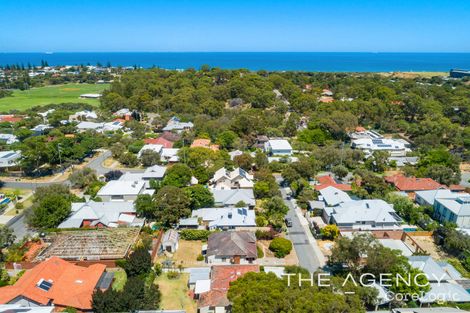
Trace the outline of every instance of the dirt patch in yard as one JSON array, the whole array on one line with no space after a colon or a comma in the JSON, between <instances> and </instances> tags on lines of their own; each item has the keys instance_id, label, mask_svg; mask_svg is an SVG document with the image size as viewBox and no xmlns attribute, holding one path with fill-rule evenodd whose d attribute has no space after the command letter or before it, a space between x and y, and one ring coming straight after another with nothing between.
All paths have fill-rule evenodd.
<instances>
[{"instance_id":1,"label":"dirt patch in yard","mask_svg":"<svg viewBox=\"0 0 470 313\"><path fill-rule=\"evenodd\" d=\"M413 240L415 240L419 246L423 249L435 259L444 259L450 257L444 252L436 245L432 236L412 236Z\"/></svg>"},{"instance_id":2,"label":"dirt patch in yard","mask_svg":"<svg viewBox=\"0 0 470 313\"><path fill-rule=\"evenodd\" d=\"M272 266L281 265L297 265L298 263L298 258L296 254L294 246L293 248L289 255L281 259L275 257L273 252L269 250L270 240L258 240L257 243L259 247L263 249L264 255L263 259L259 259L258 258L257 263L261 265L274 265Z\"/></svg>"},{"instance_id":3,"label":"dirt patch in yard","mask_svg":"<svg viewBox=\"0 0 470 313\"><path fill-rule=\"evenodd\" d=\"M317 240L317 243L324 256L327 257L331 256L332 252L331 251L335 243L333 242L335 241L327 240Z\"/></svg>"}]
</instances>

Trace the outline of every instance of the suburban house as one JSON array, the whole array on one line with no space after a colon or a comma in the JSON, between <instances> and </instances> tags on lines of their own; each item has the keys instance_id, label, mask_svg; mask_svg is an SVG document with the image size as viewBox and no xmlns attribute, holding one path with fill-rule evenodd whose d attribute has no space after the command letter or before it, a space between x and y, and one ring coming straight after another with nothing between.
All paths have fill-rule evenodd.
<instances>
[{"instance_id":1,"label":"suburban house","mask_svg":"<svg viewBox=\"0 0 470 313\"><path fill-rule=\"evenodd\" d=\"M69 116L69 121L81 121L91 119L97 119L98 117L98 115L93 111L86 110L77 112L76 113Z\"/></svg>"},{"instance_id":2,"label":"suburban house","mask_svg":"<svg viewBox=\"0 0 470 313\"><path fill-rule=\"evenodd\" d=\"M197 223L200 219L205 227L206 226L210 230L230 230L256 227L255 216L255 210L251 210L247 208L240 208L231 207L227 208L205 208L194 210L192 212L192 217Z\"/></svg>"},{"instance_id":3,"label":"suburban house","mask_svg":"<svg viewBox=\"0 0 470 313\"><path fill-rule=\"evenodd\" d=\"M239 150L233 150L235 151L231 151L227 154L229 154L231 160L233 161L235 158L235 157L239 156L243 154L243 151Z\"/></svg>"},{"instance_id":4,"label":"suburban house","mask_svg":"<svg viewBox=\"0 0 470 313\"><path fill-rule=\"evenodd\" d=\"M163 145L157 144L145 144L140 150L137 155L138 157L142 157L141 156L144 151L152 151L158 154L160 154L163 148Z\"/></svg>"},{"instance_id":5,"label":"suburban house","mask_svg":"<svg viewBox=\"0 0 470 313\"><path fill-rule=\"evenodd\" d=\"M101 132L104 126L104 123L100 122L96 122L82 121L76 125L76 128L80 131L84 131L91 130L99 132Z\"/></svg>"},{"instance_id":6,"label":"suburban house","mask_svg":"<svg viewBox=\"0 0 470 313\"><path fill-rule=\"evenodd\" d=\"M98 228L107 227L120 227L124 226L135 227L142 227L145 220L137 218L135 208L133 202L97 202L89 200L91 201L85 202L71 203L71 215L57 227L60 228L71 228L94 227Z\"/></svg>"},{"instance_id":7,"label":"suburban house","mask_svg":"<svg viewBox=\"0 0 470 313\"><path fill-rule=\"evenodd\" d=\"M177 231L173 229L168 229L164 234L162 240L162 250L167 252L174 253L178 248L179 237L179 233Z\"/></svg>"},{"instance_id":8,"label":"suburban house","mask_svg":"<svg viewBox=\"0 0 470 313\"><path fill-rule=\"evenodd\" d=\"M171 163L175 163L179 161L179 157L178 155L179 149L177 148L164 148L166 147L162 148L160 156L160 160L163 162Z\"/></svg>"},{"instance_id":9,"label":"suburban house","mask_svg":"<svg viewBox=\"0 0 470 313\"><path fill-rule=\"evenodd\" d=\"M179 118L174 116L169 120L167 124L162 130L165 131L173 131L179 133L180 133L186 130L192 129L195 125L191 122L181 122Z\"/></svg>"},{"instance_id":10,"label":"suburban house","mask_svg":"<svg viewBox=\"0 0 470 313\"><path fill-rule=\"evenodd\" d=\"M86 131L91 130L95 131L99 133L108 132L113 132L119 130L123 128L123 122L119 120L114 120L116 121L108 122L97 122L83 121L76 125L77 129L82 132Z\"/></svg>"},{"instance_id":11,"label":"suburban house","mask_svg":"<svg viewBox=\"0 0 470 313\"><path fill-rule=\"evenodd\" d=\"M351 140L351 147L353 148L360 149L364 151L367 157L371 156L374 151L385 151L389 152L390 156L395 157L402 157L406 156L406 153L411 151L410 148L410 144L406 140L402 139L393 139L385 138L377 132L372 130L367 130L361 127L357 127L355 132L349 133L349 136Z\"/></svg>"},{"instance_id":12,"label":"suburban house","mask_svg":"<svg viewBox=\"0 0 470 313\"><path fill-rule=\"evenodd\" d=\"M209 182L210 188L219 190L234 189L252 189L254 185L253 176L241 168L237 168L232 171L228 171L226 168L221 168L215 172L214 176Z\"/></svg>"},{"instance_id":13,"label":"suburban house","mask_svg":"<svg viewBox=\"0 0 470 313\"><path fill-rule=\"evenodd\" d=\"M251 209L255 207L255 199L254 194L252 189L236 189L222 190L218 190L210 189L211 192L214 198L214 202L215 206L220 207L228 207L235 206L238 204L243 204Z\"/></svg>"},{"instance_id":14,"label":"suburban house","mask_svg":"<svg viewBox=\"0 0 470 313\"><path fill-rule=\"evenodd\" d=\"M11 150L7 151L0 151L0 168L5 168L14 167L18 165L18 161L20 160L21 156L21 155L20 151L16 151Z\"/></svg>"},{"instance_id":15,"label":"suburban house","mask_svg":"<svg viewBox=\"0 0 470 313\"><path fill-rule=\"evenodd\" d=\"M201 147L213 150L214 151L220 150L219 149L219 145L213 144L212 145L210 139L195 139L191 145L190 147L192 148Z\"/></svg>"},{"instance_id":16,"label":"suburban house","mask_svg":"<svg viewBox=\"0 0 470 313\"><path fill-rule=\"evenodd\" d=\"M326 207L324 216L326 217L325 222L335 224L341 229L348 230L354 229L359 230L372 230L376 229L381 230L389 230L400 229L401 219L396 213L391 204L379 199L373 199L371 200L361 200L345 202L341 203L334 207Z\"/></svg>"},{"instance_id":17,"label":"suburban house","mask_svg":"<svg viewBox=\"0 0 470 313\"><path fill-rule=\"evenodd\" d=\"M93 292L97 289L106 290L110 285L113 279L102 279L108 275L105 271L106 266L101 264L94 264L88 267L78 266L56 257L53 257L40 263L33 268L25 272L23 276L13 285L0 288L0 304L16 304L29 307L54 305L56 310L60 311L68 307L81 311L91 311L92 307L91 302Z\"/></svg>"},{"instance_id":18,"label":"suburban house","mask_svg":"<svg viewBox=\"0 0 470 313\"><path fill-rule=\"evenodd\" d=\"M259 265L221 265L219 266L212 266L211 271L209 284L205 284L205 287L210 289L206 292L204 292L199 295L198 306L198 313L225 313L231 311L231 304L227 297L227 295L230 285L230 283L249 272L259 272Z\"/></svg>"},{"instance_id":19,"label":"suburban house","mask_svg":"<svg viewBox=\"0 0 470 313\"><path fill-rule=\"evenodd\" d=\"M129 172L124 173L119 179L118 181L144 181L145 183L145 188L147 189L151 189L150 182L150 181L154 180L156 181L160 181L162 180L164 176L166 171L166 167L158 165L153 165L155 166L148 167L143 173Z\"/></svg>"},{"instance_id":20,"label":"suburban house","mask_svg":"<svg viewBox=\"0 0 470 313\"><path fill-rule=\"evenodd\" d=\"M154 192L154 190L146 190L144 181L126 181L116 180L114 181L110 181L98 191L97 196L101 198L103 202L114 201L135 201L138 195L143 194L148 194L152 195Z\"/></svg>"},{"instance_id":21,"label":"suburban house","mask_svg":"<svg viewBox=\"0 0 470 313\"><path fill-rule=\"evenodd\" d=\"M209 285L210 283L210 275L211 269L208 267L202 267L198 268L189 268L189 274L188 287L190 290L194 290L196 285L197 281L209 281Z\"/></svg>"},{"instance_id":22,"label":"suburban house","mask_svg":"<svg viewBox=\"0 0 470 313\"><path fill-rule=\"evenodd\" d=\"M441 222L450 222L455 223L458 227L465 228L470 228L470 194L466 193L462 193L450 192L447 196L440 194L434 200L434 217Z\"/></svg>"},{"instance_id":23,"label":"suburban house","mask_svg":"<svg viewBox=\"0 0 470 313\"><path fill-rule=\"evenodd\" d=\"M47 124L39 124L32 128L31 131L33 131L35 136L42 135L48 130L52 129L52 126L51 126Z\"/></svg>"},{"instance_id":24,"label":"suburban house","mask_svg":"<svg viewBox=\"0 0 470 313\"><path fill-rule=\"evenodd\" d=\"M7 134L3 133L1 134L0 135L0 142L7 144L7 145L12 144L18 142L19 142L18 137L12 134Z\"/></svg>"},{"instance_id":25,"label":"suburban house","mask_svg":"<svg viewBox=\"0 0 470 313\"><path fill-rule=\"evenodd\" d=\"M422 271L428 279L430 284L431 290L426 293L419 298L419 303L426 304L437 302L456 302L454 303L470 302L470 295L467 291L459 282L466 281L468 286L468 280L461 276L461 274L451 265L446 262L437 262L430 256L410 256L408 259L411 266Z\"/></svg>"},{"instance_id":26,"label":"suburban house","mask_svg":"<svg viewBox=\"0 0 470 313\"><path fill-rule=\"evenodd\" d=\"M436 201L436 199L455 199L462 196L466 196L470 194L467 193L459 192L452 191L448 189L436 189L434 190L430 190L420 191L416 192L415 197L415 202L421 205L425 205L434 206Z\"/></svg>"},{"instance_id":27,"label":"suburban house","mask_svg":"<svg viewBox=\"0 0 470 313\"><path fill-rule=\"evenodd\" d=\"M329 186L319 190L320 195L319 195L318 199L326 204L326 206L330 206L330 207L339 205L341 203L348 202L352 201L351 197L345 192L337 188L332 186Z\"/></svg>"},{"instance_id":28,"label":"suburban house","mask_svg":"<svg viewBox=\"0 0 470 313\"><path fill-rule=\"evenodd\" d=\"M332 176L328 175L323 175L325 176L320 176L316 177L316 184L315 182L314 188L318 191L330 186L343 191L351 191L352 189L350 184L344 184L335 180Z\"/></svg>"},{"instance_id":29,"label":"suburban house","mask_svg":"<svg viewBox=\"0 0 470 313\"><path fill-rule=\"evenodd\" d=\"M390 156L406 156L406 152L411 152L411 149L408 148L409 144L405 141L401 139L391 139L385 138L377 139L363 138L358 139L353 139L351 142L351 147L354 149L359 149L364 151L367 157L371 156L375 151L384 151L389 152Z\"/></svg>"},{"instance_id":30,"label":"suburban house","mask_svg":"<svg viewBox=\"0 0 470 313\"><path fill-rule=\"evenodd\" d=\"M161 145L164 147L162 148L172 148L173 146L173 142L161 136L162 137L154 138L148 138L144 139L144 143L146 144Z\"/></svg>"},{"instance_id":31,"label":"suburban house","mask_svg":"<svg viewBox=\"0 0 470 313\"><path fill-rule=\"evenodd\" d=\"M392 176L386 176L385 181L395 186L398 191L409 193L414 193L418 191L439 189L445 187L430 178L425 178L407 177L401 174L397 174Z\"/></svg>"},{"instance_id":32,"label":"suburban house","mask_svg":"<svg viewBox=\"0 0 470 313\"><path fill-rule=\"evenodd\" d=\"M139 151L137 156L140 157L144 151L152 151L160 155L160 161L165 162L174 163L179 161L178 153L179 149L175 148L165 148L164 145L160 144L145 144Z\"/></svg>"},{"instance_id":33,"label":"suburban house","mask_svg":"<svg viewBox=\"0 0 470 313\"><path fill-rule=\"evenodd\" d=\"M267 154L272 155L292 155L292 148L290 144L287 140L281 139L271 139L264 143L264 150Z\"/></svg>"},{"instance_id":34,"label":"suburban house","mask_svg":"<svg viewBox=\"0 0 470 313\"><path fill-rule=\"evenodd\" d=\"M213 264L252 264L257 258L256 236L254 232L244 231L224 231L222 232L216 232L210 235L207 242L206 263Z\"/></svg>"}]
</instances>

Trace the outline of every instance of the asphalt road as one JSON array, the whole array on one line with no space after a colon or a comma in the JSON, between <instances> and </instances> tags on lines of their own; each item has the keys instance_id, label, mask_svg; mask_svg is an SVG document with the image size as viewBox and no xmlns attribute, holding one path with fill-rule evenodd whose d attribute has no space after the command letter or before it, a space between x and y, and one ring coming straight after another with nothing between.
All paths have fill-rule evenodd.
<instances>
[{"instance_id":1,"label":"asphalt road","mask_svg":"<svg viewBox=\"0 0 470 313\"><path fill-rule=\"evenodd\" d=\"M287 199L287 195L285 190L281 187L281 193L285 203L289 207L289 211L286 216L292 220L292 227L288 227L288 237L292 242L298 258L299 260L299 265L307 269L312 273L321 267L320 258L323 258L323 255L318 255L318 249L314 249L308 239L306 231L304 227L302 226L298 216L295 211L295 205L293 201Z\"/></svg>"},{"instance_id":2,"label":"asphalt road","mask_svg":"<svg viewBox=\"0 0 470 313\"><path fill-rule=\"evenodd\" d=\"M7 226L11 228L16 236L18 241L25 237L27 235L31 235L35 232L27 228L24 215L21 215L7 223ZM69 185L70 183L67 179L66 181L46 182L42 183L20 182L4 182L4 187L18 189L28 189L35 190L37 187L46 186L53 184L65 184ZM105 173L111 170L102 166L103 161L111 156L111 152L106 149L103 153L89 163L88 163L87 167L94 169L98 175L106 174Z\"/></svg>"}]
</instances>

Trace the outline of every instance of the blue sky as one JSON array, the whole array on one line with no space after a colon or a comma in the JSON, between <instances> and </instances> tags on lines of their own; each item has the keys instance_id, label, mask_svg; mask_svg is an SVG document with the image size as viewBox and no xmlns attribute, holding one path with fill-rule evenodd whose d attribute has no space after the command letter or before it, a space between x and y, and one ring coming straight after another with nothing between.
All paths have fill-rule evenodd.
<instances>
[{"instance_id":1,"label":"blue sky","mask_svg":"<svg viewBox=\"0 0 470 313\"><path fill-rule=\"evenodd\" d=\"M0 52L89 51L250 51L389 52L470 52L470 0L341 0L281 1L271 0L233 1L125 0L0 0Z\"/></svg>"}]
</instances>

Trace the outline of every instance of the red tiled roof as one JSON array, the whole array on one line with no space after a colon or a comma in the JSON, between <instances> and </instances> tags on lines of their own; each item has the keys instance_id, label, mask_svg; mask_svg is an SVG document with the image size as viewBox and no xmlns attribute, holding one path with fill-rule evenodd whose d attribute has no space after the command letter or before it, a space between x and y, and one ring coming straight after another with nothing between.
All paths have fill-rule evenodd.
<instances>
[{"instance_id":1,"label":"red tiled roof","mask_svg":"<svg viewBox=\"0 0 470 313\"><path fill-rule=\"evenodd\" d=\"M45 306L51 302L55 305L65 307L72 307L81 310L90 310L92 295L101 276L105 270L106 266L101 264L95 264L88 267L84 267L78 266L56 257L52 257L29 270L12 286L0 288L0 304L5 304L20 296L24 297ZM52 287L47 291L38 287L38 282L41 280L52 282Z\"/></svg>"},{"instance_id":2,"label":"red tiled roof","mask_svg":"<svg viewBox=\"0 0 470 313\"><path fill-rule=\"evenodd\" d=\"M400 174L396 174L396 175L385 177L385 180L389 183L393 184L398 190L407 192L416 191L429 190L433 190L438 189L443 187L442 185L430 178L425 178L407 177Z\"/></svg>"},{"instance_id":3,"label":"red tiled roof","mask_svg":"<svg viewBox=\"0 0 470 313\"><path fill-rule=\"evenodd\" d=\"M19 116L9 115L4 115L0 116L0 122L6 122L15 123L20 121L23 120L23 117Z\"/></svg>"},{"instance_id":4,"label":"red tiled roof","mask_svg":"<svg viewBox=\"0 0 470 313\"><path fill-rule=\"evenodd\" d=\"M158 137L160 138L148 138L144 139L144 143L147 144L157 144L161 145L165 148L172 148L173 146L173 142L162 137Z\"/></svg>"},{"instance_id":5,"label":"red tiled roof","mask_svg":"<svg viewBox=\"0 0 470 313\"><path fill-rule=\"evenodd\" d=\"M347 184L341 184L336 182L331 176L328 175L322 176L316 178L320 185L316 185L315 188L317 190L321 190L327 187L331 186L343 191L350 191L352 190L351 185Z\"/></svg>"},{"instance_id":6,"label":"red tiled roof","mask_svg":"<svg viewBox=\"0 0 470 313\"><path fill-rule=\"evenodd\" d=\"M357 126L355 129L356 132L364 132L367 130L365 128L361 126Z\"/></svg>"},{"instance_id":7,"label":"red tiled roof","mask_svg":"<svg viewBox=\"0 0 470 313\"><path fill-rule=\"evenodd\" d=\"M230 304L227 298L227 293L230 286L230 283L236 280L240 277L249 272L259 272L259 265L220 265L216 266L212 266L211 273L211 290L200 295L198 307L215 307L226 306Z\"/></svg>"}]
</instances>

